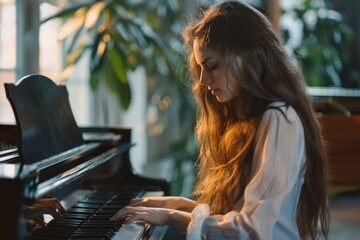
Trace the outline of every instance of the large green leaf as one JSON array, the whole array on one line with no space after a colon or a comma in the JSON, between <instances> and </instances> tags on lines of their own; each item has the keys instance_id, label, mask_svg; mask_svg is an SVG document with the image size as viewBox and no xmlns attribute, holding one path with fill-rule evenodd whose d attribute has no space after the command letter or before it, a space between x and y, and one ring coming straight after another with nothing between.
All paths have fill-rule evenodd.
<instances>
[{"instance_id":1,"label":"large green leaf","mask_svg":"<svg viewBox=\"0 0 360 240\"><path fill-rule=\"evenodd\" d=\"M129 108L131 101L131 91L130 87L128 83L122 83L120 79L117 78L117 76L109 65L110 64L106 64L105 67L105 73L106 81L110 90L113 92L118 99L121 106L126 110Z\"/></svg>"},{"instance_id":2,"label":"large green leaf","mask_svg":"<svg viewBox=\"0 0 360 240\"><path fill-rule=\"evenodd\" d=\"M116 76L119 81L123 84L128 84L127 71L128 68L127 63L125 57L120 50L115 47L115 46L108 48L108 54L112 70Z\"/></svg>"},{"instance_id":3,"label":"large green leaf","mask_svg":"<svg viewBox=\"0 0 360 240\"><path fill-rule=\"evenodd\" d=\"M89 79L90 86L92 90L96 90L98 88L100 81L100 76L99 71L91 71L90 74L90 81Z\"/></svg>"},{"instance_id":4,"label":"large green leaf","mask_svg":"<svg viewBox=\"0 0 360 240\"><path fill-rule=\"evenodd\" d=\"M106 81L106 86L117 96L122 107L126 109L130 106L131 95L127 73L132 70L134 70L140 65L145 66L148 75L165 76L172 81L165 81L166 85L173 81L174 74L171 73L170 51L172 51L166 43L169 40L166 35L159 37L159 34L171 32L175 30L168 26L167 20L172 22L176 16L174 5L179 1L173 0L170 4L165 0L158 0L155 2L162 4L162 12L158 12L158 4L152 1L139 1L136 3L126 0L94 0L65 9L43 20L45 22L55 18L66 19L69 15L71 19L64 23L60 30L59 40L68 40L67 59L66 70L62 76L68 76L77 61L84 56L88 56L85 50L90 49L90 59L89 63L90 75L89 83L92 89L96 89L102 81ZM85 35L88 41L83 41ZM162 18L168 18L164 22ZM150 7L151 13L148 13ZM168 91L167 86L165 90Z\"/></svg>"}]
</instances>

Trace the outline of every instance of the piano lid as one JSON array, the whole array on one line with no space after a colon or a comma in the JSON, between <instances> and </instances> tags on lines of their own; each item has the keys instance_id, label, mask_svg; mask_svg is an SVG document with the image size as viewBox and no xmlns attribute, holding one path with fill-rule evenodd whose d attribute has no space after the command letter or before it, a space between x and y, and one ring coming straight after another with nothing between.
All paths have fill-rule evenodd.
<instances>
[{"instance_id":1,"label":"piano lid","mask_svg":"<svg viewBox=\"0 0 360 240\"><path fill-rule=\"evenodd\" d=\"M5 86L7 96L13 109L16 121L21 133L21 138L19 146L19 153L24 164L31 164L85 144L83 138L72 113L68 97L67 88L63 85L56 85L53 81L46 77L41 75L30 75L19 80L16 84L6 83Z\"/></svg>"}]
</instances>

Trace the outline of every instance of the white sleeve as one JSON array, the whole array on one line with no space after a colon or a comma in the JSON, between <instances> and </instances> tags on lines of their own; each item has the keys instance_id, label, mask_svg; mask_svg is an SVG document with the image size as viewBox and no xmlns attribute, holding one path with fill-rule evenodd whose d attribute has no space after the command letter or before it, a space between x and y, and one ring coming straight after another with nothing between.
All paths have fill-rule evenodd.
<instances>
[{"instance_id":1,"label":"white sleeve","mask_svg":"<svg viewBox=\"0 0 360 240\"><path fill-rule=\"evenodd\" d=\"M190 239L274 239L274 236L287 236L287 239L294 239L293 237L298 235L296 223L296 208L303 181L303 168L305 161L305 153L303 129L300 121L295 111L291 107L283 111L287 118L278 110L272 109L265 112L260 124L258 132L254 141L254 154L250 181L245 190L243 199L244 204L240 211L232 211L224 215L216 215L210 216L210 212L209 208L206 204L202 204L196 207L192 213L192 219L188 227L187 238Z\"/></svg>"}]
</instances>

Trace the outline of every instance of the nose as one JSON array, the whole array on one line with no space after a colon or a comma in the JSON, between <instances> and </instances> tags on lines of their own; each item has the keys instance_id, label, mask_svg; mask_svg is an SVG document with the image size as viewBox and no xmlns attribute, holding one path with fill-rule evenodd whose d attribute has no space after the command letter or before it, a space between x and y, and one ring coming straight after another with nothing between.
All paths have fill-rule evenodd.
<instances>
[{"instance_id":1,"label":"nose","mask_svg":"<svg viewBox=\"0 0 360 240\"><path fill-rule=\"evenodd\" d=\"M201 71L200 78L200 84L203 85L209 85L207 84L211 83L211 78L209 74L206 70L202 69Z\"/></svg>"}]
</instances>

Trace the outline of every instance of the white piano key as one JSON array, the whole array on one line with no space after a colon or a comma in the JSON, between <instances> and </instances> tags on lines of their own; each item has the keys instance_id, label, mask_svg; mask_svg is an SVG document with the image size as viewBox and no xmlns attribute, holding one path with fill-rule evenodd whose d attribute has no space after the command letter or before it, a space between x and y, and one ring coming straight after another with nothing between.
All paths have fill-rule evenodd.
<instances>
[{"instance_id":1,"label":"white piano key","mask_svg":"<svg viewBox=\"0 0 360 240\"><path fill-rule=\"evenodd\" d=\"M134 223L126 225L123 225L116 233L112 238L112 240L125 240L123 239L130 240L140 240L142 237L145 231L148 227L148 224L142 222L140 223Z\"/></svg>"}]
</instances>

